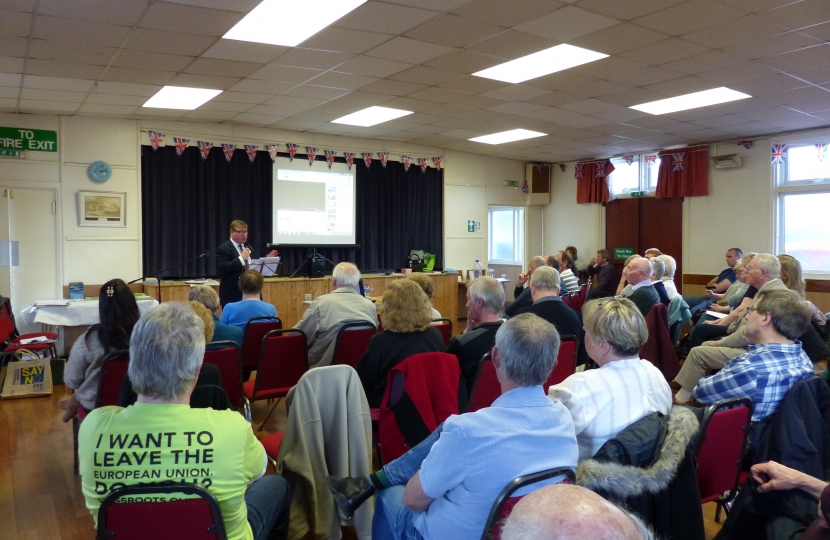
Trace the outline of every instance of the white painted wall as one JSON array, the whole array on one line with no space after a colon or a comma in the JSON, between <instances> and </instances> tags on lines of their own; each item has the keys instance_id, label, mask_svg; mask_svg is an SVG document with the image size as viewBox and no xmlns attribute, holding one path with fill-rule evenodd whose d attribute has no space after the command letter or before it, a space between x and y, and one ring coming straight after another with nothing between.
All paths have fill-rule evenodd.
<instances>
[{"instance_id":1,"label":"white painted wall","mask_svg":"<svg viewBox=\"0 0 830 540\"><path fill-rule=\"evenodd\" d=\"M594 256L597 250L603 247L604 228L603 224L604 208L601 204L576 204L576 189L577 183L574 177L574 163L567 163L565 172L561 171L558 165L553 165L551 193L551 203L544 207L544 254L554 254L569 245L576 246L579 258L578 263L587 264Z\"/></svg>"}]
</instances>

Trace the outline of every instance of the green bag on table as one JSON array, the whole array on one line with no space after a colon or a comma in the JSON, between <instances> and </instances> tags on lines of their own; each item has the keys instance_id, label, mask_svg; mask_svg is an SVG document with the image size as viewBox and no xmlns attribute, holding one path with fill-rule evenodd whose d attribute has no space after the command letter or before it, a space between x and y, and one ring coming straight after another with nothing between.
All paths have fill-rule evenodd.
<instances>
[{"instance_id":1,"label":"green bag on table","mask_svg":"<svg viewBox=\"0 0 830 540\"><path fill-rule=\"evenodd\" d=\"M424 266L422 270L424 272L432 272L435 265L436 255L430 253L424 252Z\"/></svg>"}]
</instances>

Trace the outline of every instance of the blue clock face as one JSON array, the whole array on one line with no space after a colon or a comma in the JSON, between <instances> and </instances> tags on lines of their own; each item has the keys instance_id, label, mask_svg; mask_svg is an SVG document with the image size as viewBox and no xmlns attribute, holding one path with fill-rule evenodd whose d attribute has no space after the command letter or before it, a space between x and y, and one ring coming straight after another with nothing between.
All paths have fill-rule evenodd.
<instances>
[{"instance_id":1,"label":"blue clock face","mask_svg":"<svg viewBox=\"0 0 830 540\"><path fill-rule=\"evenodd\" d=\"M89 166L88 171L88 175L93 181L101 183L106 182L111 177L112 171L110 165L103 161L96 161Z\"/></svg>"}]
</instances>

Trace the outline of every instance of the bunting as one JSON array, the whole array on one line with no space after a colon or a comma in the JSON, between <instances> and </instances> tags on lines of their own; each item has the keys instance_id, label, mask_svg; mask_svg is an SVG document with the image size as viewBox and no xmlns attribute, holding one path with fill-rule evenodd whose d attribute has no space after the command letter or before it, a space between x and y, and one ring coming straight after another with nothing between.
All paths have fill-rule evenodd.
<instances>
[{"instance_id":1,"label":"bunting","mask_svg":"<svg viewBox=\"0 0 830 540\"><path fill-rule=\"evenodd\" d=\"M779 164L784 162L787 156L788 144L778 144L772 146L771 163L773 165Z\"/></svg>"},{"instance_id":2,"label":"bunting","mask_svg":"<svg viewBox=\"0 0 830 540\"><path fill-rule=\"evenodd\" d=\"M348 169L351 170L353 165L356 154L355 152L344 152L344 156L346 161L348 165Z\"/></svg>"},{"instance_id":3,"label":"bunting","mask_svg":"<svg viewBox=\"0 0 830 540\"><path fill-rule=\"evenodd\" d=\"M386 168L389 154L389 152L378 152L378 157L381 162L384 169ZM408 165L406 165L406 169L408 170Z\"/></svg>"},{"instance_id":4,"label":"bunting","mask_svg":"<svg viewBox=\"0 0 830 540\"><path fill-rule=\"evenodd\" d=\"M309 161L309 165L312 166L317 154L319 150L318 148L310 147L306 147L306 151L308 160Z\"/></svg>"},{"instance_id":5,"label":"bunting","mask_svg":"<svg viewBox=\"0 0 830 540\"><path fill-rule=\"evenodd\" d=\"M562 163L564 164L559 164L560 171L564 173L566 169L566 164Z\"/></svg>"},{"instance_id":6,"label":"bunting","mask_svg":"<svg viewBox=\"0 0 830 540\"><path fill-rule=\"evenodd\" d=\"M656 163L657 157L656 155L650 155L645 157L645 160L647 164L652 165Z\"/></svg>"},{"instance_id":7,"label":"bunting","mask_svg":"<svg viewBox=\"0 0 830 540\"><path fill-rule=\"evenodd\" d=\"M672 171L675 172L683 171L685 166L685 153L672 153Z\"/></svg>"},{"instance_id":8,"label":"bunting","mask_svg":"<svg viewBox=\"0 0 830 540\"><path fill-rule=\"evenodd\" d=\"M411 165L411 162L412 158L408 156L402 156L401 159L405 169L408 173L408 171Z\"/></svg>"},{"instance_id":9,"label":"bunting","mask_svg":"<svg viewBox=\"0 0 830 540\"><path fill-rule=\"evenodd\" d=\"M423 173L425 173L428 166L428 159L426 158L418 158L418 162L421 169Z\"/></svg>"},{"instance_id":10,"label":"bunting","mask_svg":"<svg viewBox=\"0 0 830 540\"><path fill-rule=\"evenodd\" d=\"M440 157L434 157L433 156L432 161L436 169L439 170L442 168L442 158Z\"/></svg>"},{"instance_id":11,"label":"bunting","mask_svg":"<svg viewBox=\"0 0 830 540\"><path fill-rule=\"evenodd\" d=\"M176 150L177 156L180 157L188 146L190 141L191 140L178 137L173 137L174 143Z\"/></svg>"},{"instance_id":12,"label":"bunting","mask_svg":"<svg viewBox=\"0 0 830 540\"><path fill-rule=\"evenodd\" d=\"M816 143L815 145L817 149L818 157L819 161L823 161L827 154L828 147L830 147L830 144L826 143Z\"/></svg>"},{"instance_id":13,"label":"bunting","mask_svg":"<svg viewBox=\"0 0 830 540\"><path fill-rule=\"evenodd\" d=\"M579 162L581 163L576 163L575 168L575 177L577 180L585 178L584 177L584 163Z\"/></svg>"},{"instance_id":14,"label":"bunting","mask_svg":"<svg viewBox=\"0 0 830 540\"><path fill-rule=\"evenodd\" d=\"M753 145L753 141L749 140L742 140L744 141L740 141L736 144L743 146L747 149L751 149Z\"/></svg>"},{"instance_id":15,"label":"bunting","mask_svg":"<svg viewBox=\"0 0 830 540\"><path fill-rule=\"evenodd\" d=\"M256 145L245 145L245 150L251 164L255 163L256 155L258 150L258 146Z\"/></svg>"},{"instance_id":16,"label":"bunting","mask_svg":"<svg viewBox=\"0 0 830 540\"><path fill-rule=\"evenodd\" d=\"M325 156L326 161L328 165L328 167L330 170L334 162L337 152L336 150L324 150Z\"/></svg>"},{"instance_id":17,"label":"bunting","mask_svg":"<svg viewBox=\"0 0 830 540\"><path fill-rule=\"evenodd\" d=\"M537 172L541 173L544 165L542 164L535 164L535 169L536 167Z\"/></svg>"},{"instance_id":18,"label":"bunting","mask_svg":"<svg viewBox=\"0 0 830 540\"><path fill-rule=\"evenodd\" d=\"M595 178L606 178L606 166L607 160L601 160L595 162Z\"/></svg>"},{"instance_id":19,"label":"bunting","mask_svg":"<svg viewBox=\"0 0 830 540\"><path fill-rule=\"evenodd\" d=\"M630 166L633 162L634 160L634 156L632 155L627 155L623 156L624 161Z\"/></svg>"},{"instance_id":20,"label":"bunting","mask_svg":"<svg viewBox=\"0 0 830 540\"><path fill-rule=\"evenodd\" d=\"M272 144L268 145L264 145L269 154L272 160L272 162L275 162L278 152L278 145L276 144Z\"/></svg>"},{"instance_id":21,"label":"bunting","mask_svg":"<svg viewBox=\"0 0 830 540\"><path fill-rule=\"evenodd\" d=\"M161 145L165 136L159 132L149 131L148 133L150 140L151 146L155 152Z\"/></svg>"},{"instance_id":22,"label":"bunting","mask_svg":"<svg viewBox=\"0 0 830 540\"><path fill-rule=\"evenodd\" d=\"M203 161L206 161L210 152L214 145L212 142L204 141L197 141L197 145Z\"/></svg>"},{"instance_id":23,"label":"bunting","mask_svg":"<svg viewBox=\"0 0 830 540\"><path fill-rule=\"evenodd\" d=\"M290 162L293 162L293 160L299 148L299 144L295 143L286 143L287 150L289 154L289 158Z\"/></svg>"},{"instance_id":24,"label":"bunting","mask_svg":"<svg viewBox=\"0 0 830 540\"><path fill-rule=\"evenodd\" d=\"M522 192L526 194L530 194L529 185L526 179L522 187Z\"/></svg>"},{"instance_id":25,"label":"bunting","mask_svg":"<svg viewBox=\"0 0 830 540\"><path fill-rule=\"evenodd\" d=\"M223 143L222 146L223 152L225 156L227 162L230 163L232 159L234 152L237 146L233 144L227 144Z\"/></svg>"},{"instance_id":26,"label":"bunting","mask_svg":"<svg viewBox=\"0 0 830 540\"><path fill-rule=\"evenodd\" d=\"M364 153L366 152L362 153L362 154L364 162L367 168L367 169L371 168L372 158L372 153Z\"/></svg>"}]
</instances>

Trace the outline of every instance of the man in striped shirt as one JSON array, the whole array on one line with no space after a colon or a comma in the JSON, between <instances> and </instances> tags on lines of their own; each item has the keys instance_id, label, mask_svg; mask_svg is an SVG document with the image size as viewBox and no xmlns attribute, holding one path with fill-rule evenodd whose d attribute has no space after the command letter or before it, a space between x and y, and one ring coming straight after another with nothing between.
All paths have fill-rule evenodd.
<instances>
[{"instance_id":1,"label":"man in striped shirt","mask_svg":"<svg viewBox=\"0 0 830 540\"><path fill-rule=\"evenodd\" d=\"M761 292L755 305L747 309L745 334L750 343L748 352L730 360L721 371L700 381L693 393L694 398L707 405L735 397L749 397L754 405L752 421L757 422L775 413L790 387L796 382L813 375L813 366L797 338L805 332L810 323L811 310L799 295L788 289Z\"/></svg>"}]
</instances>

